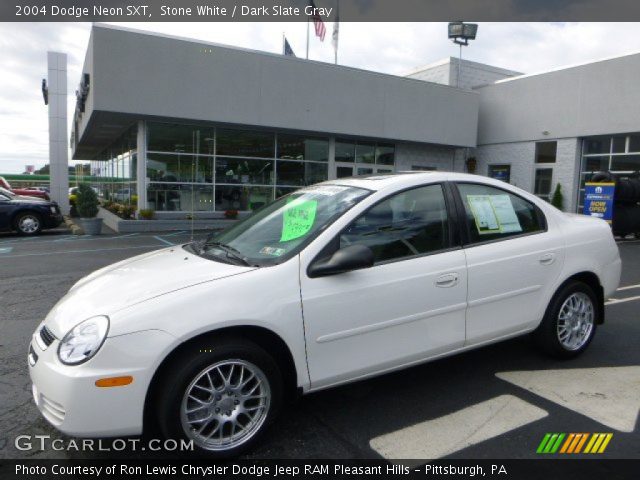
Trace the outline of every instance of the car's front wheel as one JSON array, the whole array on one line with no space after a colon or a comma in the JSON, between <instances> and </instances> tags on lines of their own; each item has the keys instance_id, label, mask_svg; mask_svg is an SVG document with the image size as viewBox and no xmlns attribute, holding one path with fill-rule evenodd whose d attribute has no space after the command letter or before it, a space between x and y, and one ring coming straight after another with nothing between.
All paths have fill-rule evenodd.
<instances>
[{"instance_id":1,"label":"car's front wheel","mask_svg":"<svg viewBox=\"0 0 640 480\"><path fill-rule=\"evenodd\" d=\"M597 296L591 287L583 282L571 281L563 286L554 296L548 307L544 319L533 335L537 342L547 353L560 358L571 358L578 355L586 349L594 337L597 325L600 321L600 310Z\"/></svg>"},{"instance_id":2,"label":"car's front wheel","mask_svg":"<svg viewBox=\"0 0 640 480\"><path fill-rule=\"evenodd\" d=\"M241 338L227 338L199 344L179 357L165 374L159 401L158 418L162 432L167 438L180 438L192 441L197 450L219 458L226 458L238 455L253 445L276 414L282 401L282 378L277 363L264 349L252 342Z\"/></svg>"},{"instance_id":3,"label":"car's front wheel","mask_svg":"<svg viewBox=\"0 0 640 480\"><path fill-rule=\"evenodd\" d=\"M39 233L42 229L42 221L39 215L30 212L26 212L18 215L15 220L14 225L17 232L22 235L35 235Z\"/></svg>"}]
</instances>

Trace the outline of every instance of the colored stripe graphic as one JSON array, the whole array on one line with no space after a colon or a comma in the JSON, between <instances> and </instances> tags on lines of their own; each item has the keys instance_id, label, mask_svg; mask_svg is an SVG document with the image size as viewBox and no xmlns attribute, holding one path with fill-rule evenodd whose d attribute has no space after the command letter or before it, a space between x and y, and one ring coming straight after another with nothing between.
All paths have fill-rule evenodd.
<instances>
[{"instance_id":1,"label":"colored stripe graphic","mask_svg":"<svg viewBox=\"0 0 640 480\"><path fill-rule=\"evenodd\" d=\"M538 454L552 454L556 453L563 454L575 454L584 453L586 454L603 453L606 449L613 436L613 433L571 433L567 434L563 433L546 433L536 451ZM583 450L586 442L586 446Z\"/></svg>"}]
</instances>

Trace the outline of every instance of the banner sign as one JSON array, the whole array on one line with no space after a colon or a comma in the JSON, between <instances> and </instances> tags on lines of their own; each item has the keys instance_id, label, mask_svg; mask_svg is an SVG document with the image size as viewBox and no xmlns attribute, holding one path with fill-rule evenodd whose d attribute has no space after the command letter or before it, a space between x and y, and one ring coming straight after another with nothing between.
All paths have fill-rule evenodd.
<instances>
[{"instance_id":1,"label":"banner sign","mask_svg":"<svg viewBox=\"0 0 640 480\"><path fill-rule=\"evenodd\" d=\"M585 185L585 193L583 214L600 218L611 224L613 215L613 206L615 187L615 183L601 183L587 182Z\"/></svg>"}]
</instances>

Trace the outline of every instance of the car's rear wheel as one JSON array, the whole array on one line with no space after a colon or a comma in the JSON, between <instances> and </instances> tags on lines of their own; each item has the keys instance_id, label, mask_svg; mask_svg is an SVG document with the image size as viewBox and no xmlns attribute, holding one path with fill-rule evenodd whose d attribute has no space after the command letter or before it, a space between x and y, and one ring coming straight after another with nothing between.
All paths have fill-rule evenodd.
<instances>
[{"instance_id":1,"label":"car's rear wheel","mask_svg":"<svg viewBox=\"0 0 640 480\"><path fill-rule=\"evenodd\" d=\"M39 233L42 229L42 221L40 216L34 213L30 212L26 212L18 215L15 220L14 223L15 230L22 235L35 235Z\"/></svg>"},{"instance_id":2,"label":"car's rear wheel","mask_svg":"<svg viewBox=\"0 0 640 480\"><path fill-rule=\"evenodd\" d=\"M562 358L572 358L583 352L588 346L594 337L597 325L600 321L600 309L598 303L598 297L590 286L582 282L572 281L563 286L554 296L549 305L544 318L539 327L534 333L534 337L541 348L551 355Z\"/></svg>"},{"instance_id":3,"label":"car's rear wheel","mask_svg":"<svg viewBox=\"0 0 640 480\"><path fill-rule=\"evenodd\" d=\"M277 413L282 400L282 375L275 360L259 346L243 338L226 338L200 344L179 357L165 374L157 413L161 431L167 437L191 440L198 451L220 459L236 456L250 448L254 444Z\"/></svg>"}]
</instances>

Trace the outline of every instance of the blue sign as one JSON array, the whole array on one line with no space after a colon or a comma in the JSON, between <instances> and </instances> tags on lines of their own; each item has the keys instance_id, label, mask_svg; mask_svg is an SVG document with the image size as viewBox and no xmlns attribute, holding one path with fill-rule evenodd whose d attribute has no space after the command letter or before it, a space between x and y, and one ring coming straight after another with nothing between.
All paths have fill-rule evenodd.
<instances>
[{"instance_id":1,"label":"blue sign","mask_svg":"<svg viewBox=\"0 0 640 480\"><path fill-rule=\"evenodd\" d=\"M589 182L585 184L585 193L583 214L600 218L610 223L612 222L613 212L613 206L615 187L615 183L591 183Z\"/></svg>"}]
</instances>

